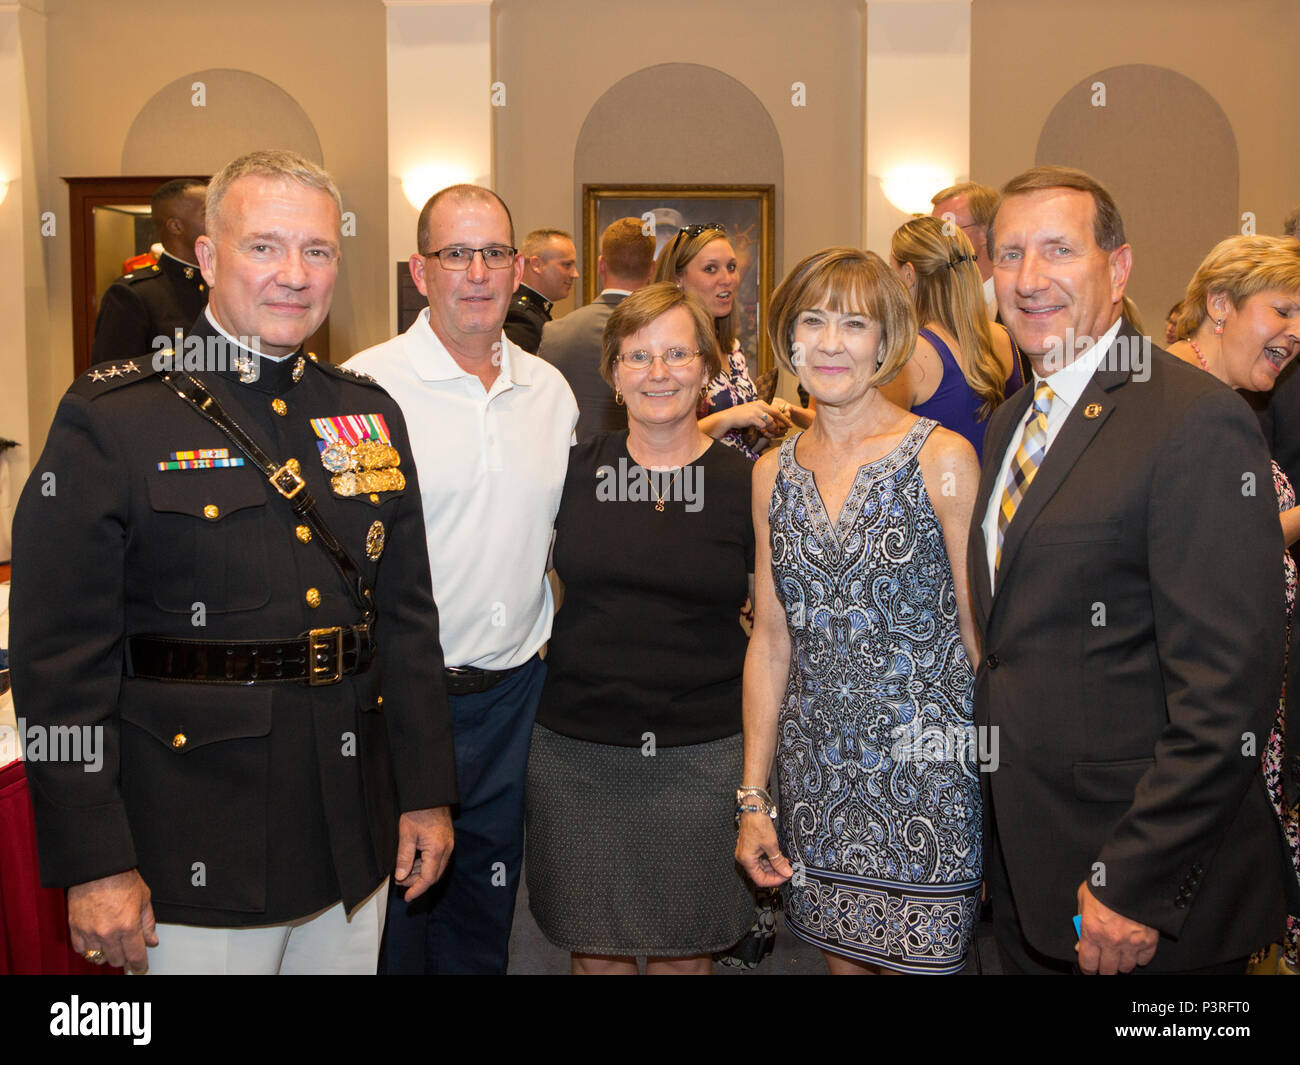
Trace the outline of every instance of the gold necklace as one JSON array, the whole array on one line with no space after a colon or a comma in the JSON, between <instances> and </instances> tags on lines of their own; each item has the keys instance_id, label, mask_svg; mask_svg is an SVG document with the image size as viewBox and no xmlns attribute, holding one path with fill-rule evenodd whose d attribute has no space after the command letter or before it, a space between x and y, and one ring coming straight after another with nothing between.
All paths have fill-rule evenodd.
<instances>
[{"instance_id":1,"label":"gold necklace","mask_svg":"<svg viewBox=\"0 0 1300 1065\"><path fill-rule=\"evenodd\" d=\"M668 488L661 493L657 498L654 509L658 512L664 512L665 508L665 498L671 491L674 483L684 467L678 467L669 483Z\"/></svg>"}]
</instances>

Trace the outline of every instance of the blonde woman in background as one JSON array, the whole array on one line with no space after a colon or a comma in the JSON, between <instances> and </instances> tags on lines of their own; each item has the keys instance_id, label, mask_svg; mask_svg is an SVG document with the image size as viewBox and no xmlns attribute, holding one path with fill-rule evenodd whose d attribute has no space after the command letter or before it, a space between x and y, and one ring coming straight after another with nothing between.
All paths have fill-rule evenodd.
<instances>
[{"instance_id":1,"label":"blonde woman in background","mask_svg":"<svg viewBox=\"0 0 1300 1065\"><path fill-rule=\"evenodd\" d=\"M880 390L891 402L922 417L930 418L965 437L980 456L988 417L1004 398L1023 385L1013 343L1006 329L987 320L981 279L975 263L975 252L963 230L928 216L914 218L897 229L891 243L892 265L912 297L921 327L913 354L896 377Z\"/></svg>"},{"instance_id":2,"label":"blonde woman in background","mask_svg":"<svg viewBox=\"0 0 1300 1065\"><path fill-rule=\"evenodd\" d=\"M1300 242L1288 237L1234 236L1219 243L1204 260L1189 284L1175 329L1182 339L1169 346L1170 353L1208 372L1231 388L1255 392L1270 392L1282 370L1300 353ZM1263 770L1270 800L1278 817L1295 875L1287 885L1289 915L1276 962L1269 958L1276 972L1300 972L1300 817L1294 783L1287 785L1287 764L1297 760L1295 737L1287 737L1287 693L1284 685L1263 756ZM1273 474L1284 541L1288 546L1300 539L1300 515L1292 485L1275 460ZM1287 614L1287 647L1291 645L1297 582L1296 565L1288 551L1282 554ZM1256 972L1262 972L1263 955L1253 959Z\"/></svg>"}]
</instances>

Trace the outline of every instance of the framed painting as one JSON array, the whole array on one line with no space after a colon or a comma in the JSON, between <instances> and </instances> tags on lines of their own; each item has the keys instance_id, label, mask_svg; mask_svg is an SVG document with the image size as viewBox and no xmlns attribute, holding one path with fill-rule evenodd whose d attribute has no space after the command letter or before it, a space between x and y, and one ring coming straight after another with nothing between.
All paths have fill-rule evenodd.
<instances>
[{"instance_id":1,"label":"framed painting","mask_svg":"<svg viewBox=\"0 0 1300 1065\"><path fill-rule=\"evenodd\" d=\"M774 286L774 185L672 185L584 184L583 189L583 258L584 302L590 302L597 294L596 266L600 233L611 223L621 217L639 217L656 237L656 255L686 225L718 223L724 227L738 259L739 289L737 294L738 336L754 376L770 368L773 362L764 331L764 319Z\"/></svg>"}]
</instances>

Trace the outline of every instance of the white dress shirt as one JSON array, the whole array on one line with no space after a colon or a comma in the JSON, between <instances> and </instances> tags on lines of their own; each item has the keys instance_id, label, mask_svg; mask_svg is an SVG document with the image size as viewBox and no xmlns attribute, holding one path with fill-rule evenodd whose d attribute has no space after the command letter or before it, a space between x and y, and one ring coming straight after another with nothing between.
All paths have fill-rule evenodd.
<instances>
[{"instance_id":1,"label":"white dress shirt","mask_svg":"<svg viewBox=\"0 0 1300 1065\"><path fill-rule=\"evenodd\" d=\"M1032 385L1035 390L1044 380L1052 387L1053 395L1048 415L1044 458L1089 381L1098 369L1119 330L1122 320L1118 319L1094 346L1067 365L1044 378L1034 372ZM1022 440L1028 410L1012 435L1003 458L983 522L988 557L991 587L994 587L997 553L997 535L998 517L1007 477L1015 454Z\"/></svg>"},{"instance_id":2,"label":"white dress shirt","mask_svg":"<svg viewBox=\"0 0 1300 1065\"><path fill-rule=\"evenodd\" d=\"M579 409L561 372L510 342L502 332L500 373L487 391L476 376L460 368L431 329L426 307L406 333L355 355L345 366L372 375L400 405L406 422L420 482L434 597L439 613L441 644L447 666L503 670L525 663L550 638L554 597L546 577L547 560Z\"/></svg>"}]
</instances>

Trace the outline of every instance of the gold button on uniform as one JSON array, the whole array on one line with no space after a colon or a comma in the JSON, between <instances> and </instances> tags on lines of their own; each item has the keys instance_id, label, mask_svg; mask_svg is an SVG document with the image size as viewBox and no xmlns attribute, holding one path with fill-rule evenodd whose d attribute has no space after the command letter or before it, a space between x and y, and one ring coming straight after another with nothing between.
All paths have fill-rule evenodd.
<instances>
[{"instance_id":1,"label":"gold button on uniform","mask_svg":"<svg viewBox=\"0 0 1300 1065\"><path fill-rule=\"evenodd\" d=\"M183 733L177 733L172 739L171 744L175 750L179 750L184 748L187 742L187 736Z\"/></svg>"},{"instance_id":2,"label":"gold button on uniform","mask_svg":"<svg viewBox=\"0 0 1300 1065\"><path fill-rule=\"evenodd\" d=\"M287 405L283 400L277 397L278 398L273 399L271 404L273 412L280 416L285 416L287 412Z\"/></svg>"},{"instance_id":3,"label":"gold button on uniform","mask_svg":"<svg viewBox=\"0 0 1300 1065\"><path fill-rule=\"evenodd\" d=\"M308 589L305 595L305 600L310 607L315 608L319 606L321 601L321 596L318 590L314 587Z\"/></svg>"},{"instance_id":4,"label":"gold button on uniform","mask_svg":"<svg viewBox=\"0 0 1300 1065\"><path fill-rule=\"evenodd\" d=\"M312 538L312 534L310 528L305 525L298 525L295 530L296 537L301 542L305 544L311 542Z\"/></svg>"},{"instance_id":5,"label":"gold button on uniform","mask_svg":"<svg viewBox=\"0 0 1300 1065\"><path fill-rule=\"evenodd\" d=\"M378 695L376 702L376 706L382 706L383 702L383 697Z\"/></svg>"},{"instance_id":6,"label":"gold button on uniform","mask_svg":"<svg viewBox=\"0 0 1300 1065\"><path fill-rule=\"evenodd\" d=\"M219 517L220 512L218 506L211 504L206 504L203 511L205 517L209 519L215 519Z\"/></svg>"},{"instance_id":7,"label":"gold button on uniform","mask_svg":"<svg viewBox=\"0 0 1300 1065\"><path fill-rule=\"evenodd\" d=\"M380 499L379 495L374 493L369 494L369 499L372 504L377 504Z\"/></svg>"}]
</instances>

